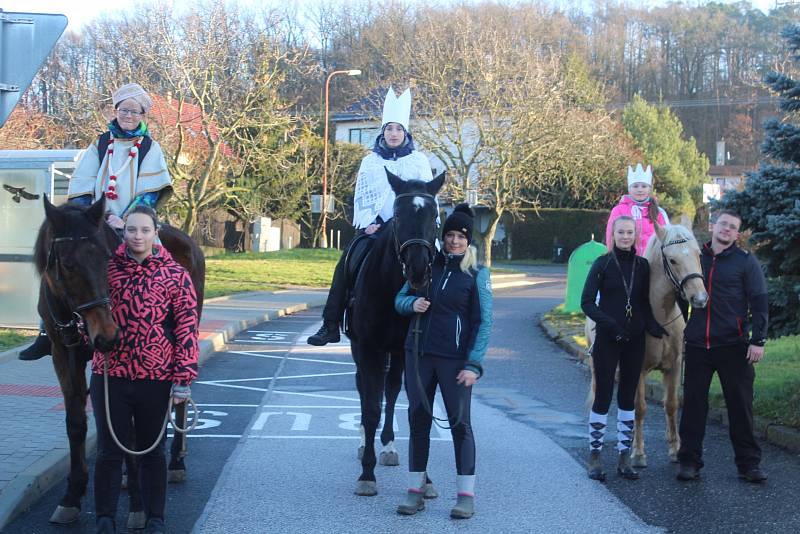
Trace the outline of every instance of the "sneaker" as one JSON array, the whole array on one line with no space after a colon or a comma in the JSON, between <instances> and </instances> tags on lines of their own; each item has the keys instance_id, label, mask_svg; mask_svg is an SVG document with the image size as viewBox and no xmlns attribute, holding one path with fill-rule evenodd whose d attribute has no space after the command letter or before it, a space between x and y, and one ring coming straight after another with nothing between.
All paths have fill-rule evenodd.
<instances>
[{"instance_id":1,"label":"sneaker","mask_svg":"<svg viewBox=\"0 0 800 534\"><path fill-rule=\"evenodd\" d=\"M330 322L326 321L318 331L307 339L308 344L316 346L323 346L329 343L335 343L340 341L339 325L335 322Z\"/></svg>"},{"instance_id":2,"label":"sneaker","mask_svg":"<svg viewBox=\"0 0 800 534\"><path fill-rule=\"evenodd\" d=\"M146 534L163 534L166 532L165 525L163 519L156 517L152 517L147 520L146 529Z\"/></svg>"},{"instance_id":3,"label":"sneaker","mask_svg":"<svg viewBox=\"0 0 800 534\"><path fill-rule=\"evenodd\" d=\"M424 490L413 490L409 489L403 501L397 506L397 513L403 515L413 515L420 511L424 510L425 506L424 494Z\"/></svg>"},{"instance_id":4,"label":"sneaker","mask_svg":"<svg viewBox=\"0 0 800 534\"><path fill-rule=\"evenodd\" d=\"M470 519L474 514L474 495L458 494L457 497L457 503L451 510L450 517L454 519Z\"/></svg>"},{"instance_id":5,"label":"sneaker","mask_svg":"<svg viewBox=\"0 0 800 534\"><path fill-rule=\"evenodd\" d=\"M686 464L681 464L676 478L681 481L688 481L695 480L699 479L699 470L695 466Z\"/></svg>"},{"instance_id":6,"label":"sneaker","mask_svg":"<svg viewBox=\"0 0 800 534\"><path fill-rule=\"evenodd\" d=\"M34 361L51 354L52 346L50 339L44 331L41 331L31 346L21 351L18 355L18 360L29 361Z\"/></svg>"},{"instance_id":7,"label":"sneaker","mask_svg":"<svg viewBox=\"0 0 800 534\"><path fill-rule=\"evenodd\" d=\"M739 472L738 477L741 479L751 483L762 483L767 480L767 476L759 467L755 467L748 470L744 472Z\"/></svg>"}]
</instances>

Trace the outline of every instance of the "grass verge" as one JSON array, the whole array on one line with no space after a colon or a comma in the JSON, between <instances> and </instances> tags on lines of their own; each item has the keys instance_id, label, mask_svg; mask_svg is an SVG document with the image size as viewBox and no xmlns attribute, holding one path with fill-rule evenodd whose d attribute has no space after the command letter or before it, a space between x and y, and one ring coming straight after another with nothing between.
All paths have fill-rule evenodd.
<instances>
[{"instance_id":1,"label":"grass verge","mask_svg":"<svg viewBox=\"0 0 800 534\"><path fill-rule=\"evenodd\" d=\"M337 262L342 252L334 249L295 249L261 253L228 253L215 256L207 259L206 287L205 296L209 298L241 292L273 290L290 286L325 287L329 285Z\"/></svg>"},{"instance_id":2,"label":"grass verge","mask_svg":"<svg viewBox=\"0 0 800 534\"><path fill-rule=\"evenodd\" d=\"M8 350L17 346L29 343L37 334L36 330L14 329L10 329L0 328L0 352Z\"/></svg>"}]
</instances>

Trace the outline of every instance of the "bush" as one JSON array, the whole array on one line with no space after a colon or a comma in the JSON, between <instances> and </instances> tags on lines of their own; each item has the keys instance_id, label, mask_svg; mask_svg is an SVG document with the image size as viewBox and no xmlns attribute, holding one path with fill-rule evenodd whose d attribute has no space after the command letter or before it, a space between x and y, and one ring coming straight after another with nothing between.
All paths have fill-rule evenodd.
<instances>
[{"instance_id":1,"label":"bush","mask_svg":"<svg viewBox=\"0 0 800 534\"><path fill-rule=\"evenodd\" d=\"M554 209L544 208L536 212L532 210L523 212L523 218L517 216L516 220L509 216L504 219L507 246L509 235L511 239L511 259L530 258L539 258L550 259L553 254L554 240L560 241L566 249L567 254L571 253L575 248L590 240L593 233L596 241L603 242L605 235L605 229L610 210L564 209Z\"/></svg>"},{"instance_id":2,"label":"bush","mask_svg":"<svg viewBox=\"0 0 800 534\"><path fill-rule=\"evenodd\" d=\"M800 334L800 315L798 311L800 307L800 277L794 276L784 276L768 279L769 321L768 337L773 338L795 334Z\"/></svg>"}]
</instances>

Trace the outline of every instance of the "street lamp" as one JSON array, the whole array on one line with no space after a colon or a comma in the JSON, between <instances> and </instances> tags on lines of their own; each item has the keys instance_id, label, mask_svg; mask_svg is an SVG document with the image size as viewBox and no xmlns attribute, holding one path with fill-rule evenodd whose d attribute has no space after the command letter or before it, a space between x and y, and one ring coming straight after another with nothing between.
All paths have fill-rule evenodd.
<instances>
[{"instance_id":1,"label":"street lamp","mask_svg":"<svg viewBox=\"0 0 800 534\"><path fill-rule=\"evenodd\" d=\"M361 74L361 70L355 69L350 70L339 70L331 72L326 79L325 89L324 140L323 168L322 183L321 214L322 247L327 248L326 224L327 212L326 214L327 186L327 175L328 143L329 91L330 82L332 77L338 74L346 74L349 76L356 76Z\"/></svg>"}]
</instances>

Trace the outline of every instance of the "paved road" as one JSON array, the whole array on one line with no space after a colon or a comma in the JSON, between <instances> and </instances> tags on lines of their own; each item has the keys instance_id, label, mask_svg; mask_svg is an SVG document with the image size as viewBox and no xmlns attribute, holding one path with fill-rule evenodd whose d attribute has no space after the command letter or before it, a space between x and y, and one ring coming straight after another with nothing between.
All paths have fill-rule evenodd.
<instances>
[{"instance_id":1,"label":"paved road","mask_svg":"<svg viewBox=\"0 0 800 534\"><path fill-rule=\"evenodd\" d=\"M194 391L207 420L190 440L189 481L170 487L168 508L170 532L288 532L409 532L413 531L524 532L798 532L800 520L796 505L800 496L800 459L772 446L764 446L764 465L772 477L766 486L750 486L737 480L725 427L710 425L706 449L707 465L702 483L681 484L674 480L675 466L668 463L663 440L663 411L651 406L646 435L651 465L635 483L610 476L606 485L587 480L583 471L586 451L584 403L589 374L541 334L536 318L562 299L563 287L558 281L496 294L494 334L484 377L475 391L474 423L478 449L478 513L470 522L455 523L447 517L454 491L452 451L448 435L434 431L430 469L442 496L417 517L401 518L392 511L405 486L404 467L378 467L379 496L372 498L357 498L351 494L359 470L355 458L358 409L349 354L345 344L312 349L302 343L308 331L315 329L319 319L312 311L256 326L207 362ZM64 487L56 487L36 506L3 532L91 532L91 495L79 526L52 529L46 522ZM407 422L401 409L396 416L402 465L407 461ZM610 449L606 457L611 471L613 459Z\"/></svg>"}]
</instances>

